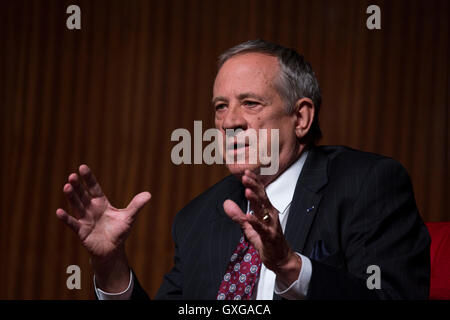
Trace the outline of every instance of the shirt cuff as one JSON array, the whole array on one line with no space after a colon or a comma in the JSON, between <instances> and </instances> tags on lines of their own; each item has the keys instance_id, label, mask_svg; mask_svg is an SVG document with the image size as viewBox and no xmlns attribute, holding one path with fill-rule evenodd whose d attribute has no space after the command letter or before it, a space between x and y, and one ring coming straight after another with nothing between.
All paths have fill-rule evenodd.
<instances>
[{"instance_id":1,"label":"shirt cuff","mask_svg":"<svg viewBox=\"0 0 450 320\"><path fill-rule=\"evenodd\" d=\"M306 257L298 253L295 253L300 257L302 262L302 266L297 280L293 282L290 286L286 287L286 286L276 279L275 286L275 293L286 299L293 300L303 300L306 298L307 294L312 273L312 265L310 260Z\"/></svg>"},{"instance_id":2,"label":"shirt cuff","mask_svg":"<svg viewBox=\"0 0 450 320\"><path fill-rule=\"evenodd\" d=\"M131 270L130 271L130 279L128 287L123 291L119 293L108 293L96 287L95 274L94 277L94 285L95 291L99 300L129 300L131 297L134 285L134 281L133 276Z\"/></svg>"}]
</instances>

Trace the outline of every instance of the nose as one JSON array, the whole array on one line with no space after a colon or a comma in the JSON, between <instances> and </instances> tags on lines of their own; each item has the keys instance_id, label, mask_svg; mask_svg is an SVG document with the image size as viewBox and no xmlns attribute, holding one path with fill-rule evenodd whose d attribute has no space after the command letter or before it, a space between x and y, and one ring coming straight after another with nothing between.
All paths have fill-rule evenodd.
<instances>
[{"instance_id":1,"label":"nose","mask_svg":"<svg viewBox=\"0 0 450 320\"><path fill-rule=\"evenodd\" d=\"M238 106L232 106L230 105L223 118L222 124L222 128L224 131L228 129L237 130L237 129L241 129L245 131L247 128L247 122L243 115L240 107Z\"/></svg>"}]
</instances>

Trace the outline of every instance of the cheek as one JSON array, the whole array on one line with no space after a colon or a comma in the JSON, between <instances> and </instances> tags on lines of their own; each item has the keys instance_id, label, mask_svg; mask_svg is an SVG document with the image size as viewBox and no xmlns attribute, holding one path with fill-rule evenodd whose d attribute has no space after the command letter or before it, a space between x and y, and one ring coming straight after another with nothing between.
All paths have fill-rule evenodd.
<instances>
[{"instance_id":1,"label":"cheek","mask_svg":"<svg viewBox=\"0 0 450 320\"><path fill-rule=\"evenodd\" d=\"M281 152L281 147L293 147L296 143L296 139L295 128L289 127L291 126L285 125L287 126L282 126L279 130L279 140L280 150Z\"/></svg>"},{"instance_id":2,"label":"cheek","mask_svg":"<svg viewBox=\"0 0 450 320\"><path fill-rule=\"evenodd\" d=\"M216 115L215 120L215 128L220 130L221 128L221 124L222 122Z\"/></svg>"}]
</instances>

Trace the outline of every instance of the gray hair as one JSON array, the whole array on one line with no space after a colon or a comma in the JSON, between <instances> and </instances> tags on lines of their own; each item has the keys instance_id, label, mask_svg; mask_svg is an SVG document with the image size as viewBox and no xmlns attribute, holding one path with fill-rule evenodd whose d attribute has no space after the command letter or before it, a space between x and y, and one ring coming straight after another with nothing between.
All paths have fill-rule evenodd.
<instances>
[{"instance_id":1,"label":"gray hair","mask_svg":"<svg viewBox=\"0 0 450 320\"><path fill-rule=\"evenodd\" d=\"M231 48L219 56L218 66L219 70L227 60L239 54L253 52L265 54L272 56L277 57L279 62L281 71L277 80L274 84L279 94L284 100L286 104L286 110L289 115L294 111L295 103L300 99L305 97L311 99L314 104L315 110L314 120L306 138L306 139L315 144L323 135L319 126L318 117L321 104L321 95L319 85L311 66L303 57L293 49L287 48L277 44L271 43L261 39L246 41L245 42Z\"/></svg>"}]
</instances>

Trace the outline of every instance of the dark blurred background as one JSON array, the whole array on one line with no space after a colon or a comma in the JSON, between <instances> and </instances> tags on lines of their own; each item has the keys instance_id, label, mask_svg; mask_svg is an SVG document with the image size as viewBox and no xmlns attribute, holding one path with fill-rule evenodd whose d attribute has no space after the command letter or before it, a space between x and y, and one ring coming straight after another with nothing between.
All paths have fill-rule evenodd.
<instances>
[{"instance_id":1,"label":"dark blurred background","mask_svg":"<svg viewBox=\"0 0 450 320\"><path fill-rule=\"evenodd\" d=\"M123 207L140 191L148 190L154 195L149 205L141 212L127 245L130 262L144 287L152 297L172 264L173 245L171 237L171 225L175 215L187 202L227 174L225 167L201 165L173 165L170 159L171 148L177 143L170 141L172 130L183 127L193 132L193 120L203 120L203 130L213 126L213 113L210 102L217 56L229 47L250 39L262 38L295 48L311 62L321 85L323 100L320 121L324 137L320 144L340 144L393 157L402 163L410 173L420 213L425 221L449 221L449 112L448 103L449 81L449 1L336 1L189 0L181 1L45 1L7 1L0 3L0 130L1 134L0 299L93 299L93 285L88 256L73 233L54 216L58 207L68 208L61 190L68 176L82 162L90 165L113 205ZM76 3L81 9L81 30L66 29L66 7ZM66 268L73 264L80 265L82 272L81 290L68 290ZM366 9L371 3L381 7L381 30L368 30Z\"/></svg>"}]
</instances>

